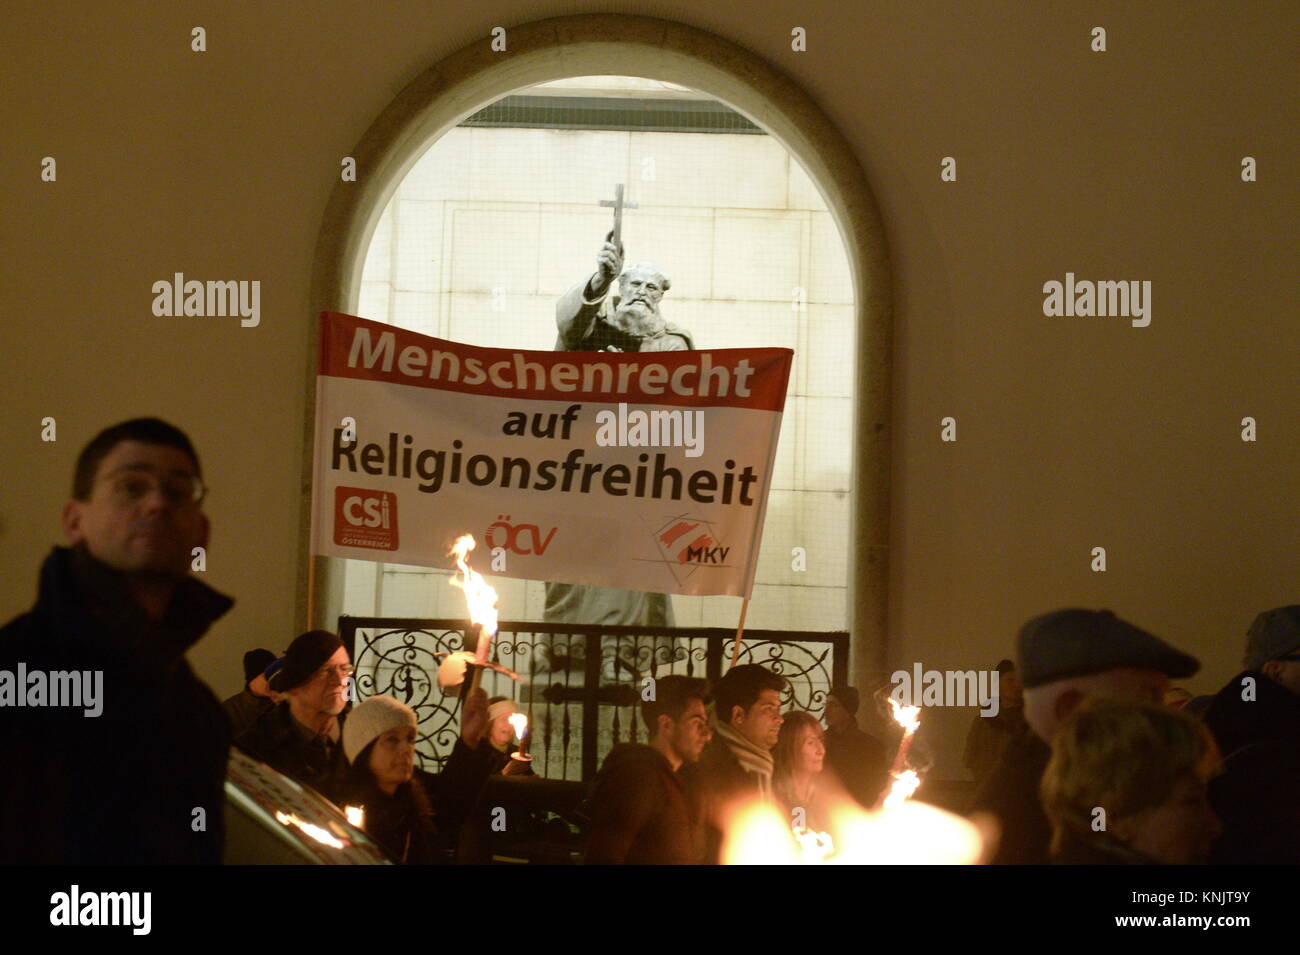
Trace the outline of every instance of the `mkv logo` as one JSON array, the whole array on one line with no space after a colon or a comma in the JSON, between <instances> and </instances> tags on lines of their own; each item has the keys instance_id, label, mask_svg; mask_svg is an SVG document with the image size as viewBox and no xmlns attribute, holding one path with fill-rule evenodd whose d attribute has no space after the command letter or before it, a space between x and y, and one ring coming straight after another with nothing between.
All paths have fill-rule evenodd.
<instances>
[{"instance_id":1,"label":"mkv logo","mask_svg":"<svg viewBox=\"0 0 1300 955\"><path fill-rule=\"evenodd\" d=\"M349 487L337 487L335 492L334 525L334 541L336 545L388 550L398 550L398 533L397 496L391 492Z\"/></svg>"},{"instance_id":2,"label":"mkv logo","mask_svg":"<svg viewBox=\"0 0 1300 955\"><path fill-rule=\"evenodd\" d=\"M719 540L719 531L714 523L682 515L668 519L655 532L656 543L667 564L679 583L690 576L700 567L717 567L728 566L726 561L731 549Z\"/></svg>"}]
</instances>

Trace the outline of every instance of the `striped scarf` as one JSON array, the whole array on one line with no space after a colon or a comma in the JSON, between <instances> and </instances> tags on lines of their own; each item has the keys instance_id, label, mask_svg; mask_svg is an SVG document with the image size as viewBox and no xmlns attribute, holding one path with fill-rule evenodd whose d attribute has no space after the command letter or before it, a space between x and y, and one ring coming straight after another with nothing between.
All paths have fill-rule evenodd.
<instances>
[{"instance_id":1,"label":"striped scarf","mask_svg":"<svg viewBox=\"0 0 1300 955\"><path fill-rule=\"evenodd\" d=\"M764 799L772 799L772 777L774 769L774 759L770 752L758 747L740 734L728 724L720 723L714 729L715 734L724 742L746 772L756 776L760 793Z\"/></svg>"}]
</instances>

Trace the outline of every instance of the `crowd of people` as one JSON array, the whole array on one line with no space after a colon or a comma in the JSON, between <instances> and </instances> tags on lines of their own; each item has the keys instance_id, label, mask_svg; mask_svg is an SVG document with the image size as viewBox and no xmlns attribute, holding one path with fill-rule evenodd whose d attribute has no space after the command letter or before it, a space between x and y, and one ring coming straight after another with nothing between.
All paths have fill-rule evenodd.
<instances>
[{"instance_id":1,"label":"crowd of people","mask_svg":"<svg viewBox=\"0 0 1300 955\"><path fill-rule=\"evenodd\" d=\"M88 718L71 706L14 706L0 721L0 863L215 863L221 861L225 765L231 745L341 805L361 807L367 832L394 860L412 865L449 860L488 780L511 765L513 703L473 690L462 693L459 736L439 775L416 768L417 715L388 695L350 703L351 659L338 636L322 629L302 633L281 654L259 649L244 654L245 689L221 704L191 670L184 655L234 603L190 574L192 550L208 543L199 457L183 432L157 419L135 419L101 432L80 454L62 524L71 546L54 548L41 569L36 606L0 630L0 671L103 674L102 716ZM968 812L992 822L991 862L1010 864L1300 863L1300 605L1260 613L1247 633L1244 668L1211 697L1195 698L1173 683L1199 671L1199 661L1108 611L1064 609L1029 620L1017 636L1014 658L997 664L1001 701L995 715L976 715L962 756L976 783ZM679 675L659 677L639 704L648 742L619 744L609 752L589 790L585 860L590 864L695 864L720 862L728 826L738 805L768 804L800 828L823 831L837 802L875 809L888 786L901 731L887 722L867 733L859 724L860 694L852 686L832 686L819 714L781 708L786 680L761 665L734 666L714 683ZM890 689L883 684L868 697L879 707ZM930 761L918 740L913 761Z\"/></svg>"}]
</instances>

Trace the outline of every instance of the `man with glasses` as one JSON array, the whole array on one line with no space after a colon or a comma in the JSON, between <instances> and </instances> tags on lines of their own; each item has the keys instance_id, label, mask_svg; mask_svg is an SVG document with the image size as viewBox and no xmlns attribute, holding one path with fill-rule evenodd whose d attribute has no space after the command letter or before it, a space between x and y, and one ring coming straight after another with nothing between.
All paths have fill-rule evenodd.
<instances>
[{"instance_id":1,"label":"man with glasses","mask_svg":"<svg viewBox=\"0 0 1300 955\"><path fill-rule=\"evenodd\" d=\"M281 666L269 679L271 689L286 696L283 702L270 709L234 742L243 751L337 802L342 797L349 765L341 743L342 714L348 705L353 668L338 636L328 631L316 630L303 633L292 642Z\"/></svg>"},{"instance_id":2,"label":"man with glasses","mask_svg":"<svg viewBox=\"0 0 1300 955\"><path fill-rule=\"evenodd\" d=\"M1211 803L1225 830L1212 861L1221 864L1300 864L1300 605L1290 605L1259 613L1248 632L1242 672L1230 680L1211 701L1204 718L1224 757L1223 771L1209 785Z\"/></svg>"},{"instance_id":3,"label":"man with glasses","mask_svg":"<svg viewBox=\"0 0 1300 955\"><path fill-rule=\"evenodd\" d=\"M1 693L0 750L5 755L0 780L0 863L133 864L217 863L221 856L223 789L230 731L215 695L193 673L183 655L234 602L189 575L195 549L208 543L209 522L201 507L205 493L196 452L185 433L156 418L140 418L104 430L83 449L76 462L72 497L63 508L62 526L70 547L55 547L41 568L36 606L0 630L0 682L7 676L16 694ZM45 693L54 681L99 697L89 706L69 706Z\"/></svg>"}]
</instances>

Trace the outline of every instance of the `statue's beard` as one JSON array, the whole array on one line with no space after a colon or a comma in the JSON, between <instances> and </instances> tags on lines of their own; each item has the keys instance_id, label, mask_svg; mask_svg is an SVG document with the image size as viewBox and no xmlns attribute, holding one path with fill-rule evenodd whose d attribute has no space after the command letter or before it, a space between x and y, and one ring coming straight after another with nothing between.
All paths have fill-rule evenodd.
<instances>
[{"instance_id":1,"label":"statue's beard","mask_svg":"<svg viewBox=\"0 0 1300 955\"><path fill-rule=\"evenodd\" d=\"M625 334L643 339L656 337L664 332L666 325L656 305L640 300L628 303L620 302L610 319L610 324Z\"/></svg>"}]
</instances>

